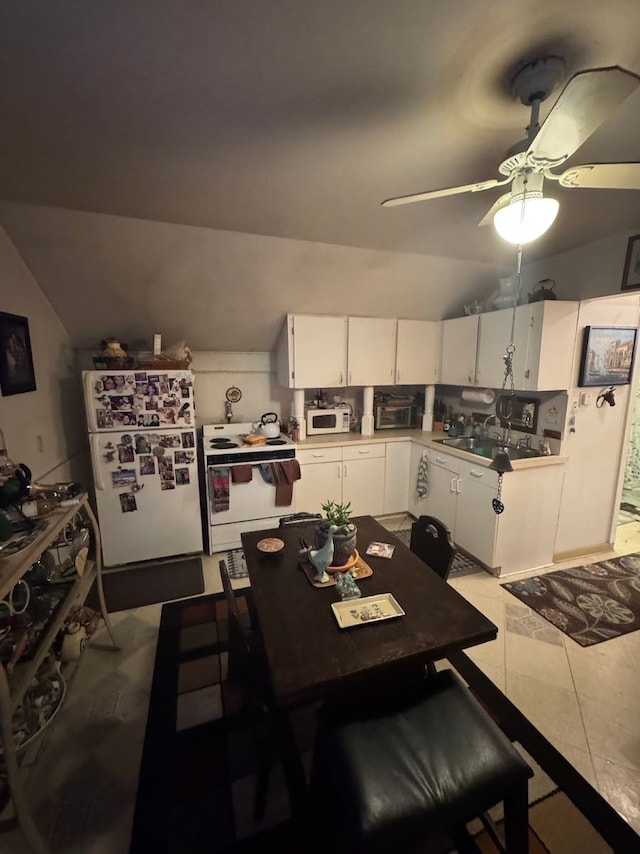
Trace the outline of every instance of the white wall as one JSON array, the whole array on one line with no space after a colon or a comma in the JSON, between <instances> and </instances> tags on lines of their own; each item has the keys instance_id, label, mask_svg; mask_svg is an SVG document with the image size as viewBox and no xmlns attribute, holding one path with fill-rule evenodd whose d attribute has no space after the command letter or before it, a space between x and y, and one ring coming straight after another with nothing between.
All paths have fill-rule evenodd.
<instances>
[{"instance_id":1,"label":"white wall","mask_svg":"<svg viewBox=\"0 0 640 854\"><path fill-rule=\"evenodd\" d=\"M36 391L0 398L0 426L3 430L9 455L14 462L24 462L32 471L34 479L46 482L76 479L83 468L85 442L78 396L79 389L74 364L74 355L67 332L4 231L0 227L0 310L28 318L36 382Z\"/></svg>"},{"instance_id":2,"label":"white wall","mask_svg":"<svg viewBox=\"0 0 640 854\"><path fill-rule=\"evenodd\" d=\"M578 321L578 333L575 350L572 386L569 390L569 401L561 453L569 455L564 481L556 544L556 553L597 546L612 541L618 509L626 450L633 385L615 386L616 407L611 407L606 404L598 409L595 404L599 388L578 388L578 380L584 327L588 325L623 326L638 326L640 322L640 294L632 294L584 301L580 305ZM594 392L592 403L586 406L577 406L580 393L585 391ZM571 425L572 409L575 404L575 425ZM634 375L638 374L638 360L636 356Z\"/></svg>"},{"instance_id":3,"label":"white wall","mask_svg":"<svg viewBox=\"0 0 640 854\"><path fill-rule=\"evenodd\" d=\"M628 240L634 234L640 233L640 217L635 231L616 234L582 247L569 251L523 266L521 302L526 302L531 291L540 279L549 278L556 280L554 291L558 299L571 300L582 300L620 293Z\"/></svg>"}]
</instances>

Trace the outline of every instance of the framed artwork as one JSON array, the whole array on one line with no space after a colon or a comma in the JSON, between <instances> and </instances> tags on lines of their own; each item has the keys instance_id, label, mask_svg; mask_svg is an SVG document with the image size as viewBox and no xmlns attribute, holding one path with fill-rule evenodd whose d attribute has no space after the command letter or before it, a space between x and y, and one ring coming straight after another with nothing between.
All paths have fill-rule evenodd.
<instances>
[{"instance_id":1,"label":"framed artwork","mask_svg":"<svg viewBox=\"0 0 640 854\"><path fill-rule=\"evenodd\" d=\"M620 327L586 326L584 332L584 338L578 385L582 387L591 386L607 386L629 384L633 365L637 334L637 327Z\"/></svg>"},{"instance_id":2,"label":"framed artwork","mask_svg":"<svg viewBox=\"0 0 640 854\"><path fill-rule=\"evenodd\" d=\"M623 275L622 279L621 290L640 289L640 235L630 237L628 244Z\"/></svg>"},{"instance_id":3,"label":"framed artwork","mask_svg":"<svg viewBox=\"0 0 640 854\"><path fill-rule=\"evenodd\" d=\"M0 312L0 389L3 396L7 396L36 390L36 386L31 347L28 324L28 319L21 316Z\"/></svg>"}]
</instances>

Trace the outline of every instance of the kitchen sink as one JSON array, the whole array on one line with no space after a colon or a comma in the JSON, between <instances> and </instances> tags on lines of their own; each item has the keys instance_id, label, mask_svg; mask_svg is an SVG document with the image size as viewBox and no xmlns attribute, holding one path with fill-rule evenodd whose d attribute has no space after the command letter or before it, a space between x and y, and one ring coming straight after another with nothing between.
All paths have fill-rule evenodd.
<instances>
[{"instance_id":1,"label":"kitchen sink","mask_svg":"<svg viewBox=\"0 0 640 854\"><path fill-rule=\"evenodd\" d=\"M434 439L436 443L468 452L477 456L481 456L491 460L502 446L501 442L496 439L487 438L465 437L455 438L450 437L441 439ZM540 453L536 450L532 448L518 448L511 446L508 449L509 455L512 460L525 459L539 457Z\"/></svg>"}]
</instances>

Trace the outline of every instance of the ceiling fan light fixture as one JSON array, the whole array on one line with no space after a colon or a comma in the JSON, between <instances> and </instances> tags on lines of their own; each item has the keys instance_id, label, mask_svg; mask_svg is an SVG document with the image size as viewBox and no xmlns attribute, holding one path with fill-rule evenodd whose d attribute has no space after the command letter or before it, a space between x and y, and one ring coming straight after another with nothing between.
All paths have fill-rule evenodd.
<instances>
[{"instance_id":1,"label":"ceiling fan light fixture","mask_svg":"<svg viewBox=\"0 0 640 854\"><path fill-rule=\"evenodd\" d=\"M551 198L544 198L541 194L537 196L528 196L513 199L510 204L498 210L494 217L494 225L499 235L508 242L515 244L526 244L542 236L552 225L558 213L559 207L558 200Z\"/></svg>"}]
</instances>

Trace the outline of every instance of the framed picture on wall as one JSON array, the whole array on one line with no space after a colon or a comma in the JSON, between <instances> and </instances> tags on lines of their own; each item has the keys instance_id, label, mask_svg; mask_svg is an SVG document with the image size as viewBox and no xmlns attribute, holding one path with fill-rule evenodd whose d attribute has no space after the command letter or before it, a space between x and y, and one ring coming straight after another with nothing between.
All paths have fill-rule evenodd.
<instances>
[{"instance_id":1,"label":"framed picture on wall","mask_svg":"<svg viewBox=\"0 0 640 854\"><path fill-rule=\"evenodd\" d=\"M621 288L621 290L636 289L640 288L640 234L630 238L628 242Z\"/></svg>"},{"instance_id":2,"label":"framed picture on wall","mask_svg":"<svg viewBox=\"0 0 640 854\"><path fill-rule=\"evenodd\" d=\"M638 329L634 327L620 327L586 326L584 332L584 338L578 385L582 387L589 386L607 386L628 384L631 377Z\"/></svg>"},{"instance_id":3,"label":"framed picture on wall","mask_svg":"<svg viewBox=\"0 0 640 854\"><path fill-rule=\"evenodd\" d=\"M31 347L29 332L28 321L26 317L0 312L0 389L3 396L7 396L36 390L36 386Z\"/></svg>"}]
</instances>

